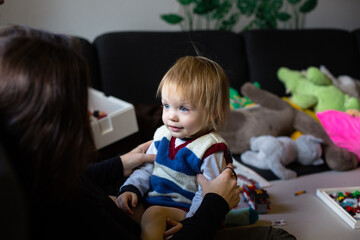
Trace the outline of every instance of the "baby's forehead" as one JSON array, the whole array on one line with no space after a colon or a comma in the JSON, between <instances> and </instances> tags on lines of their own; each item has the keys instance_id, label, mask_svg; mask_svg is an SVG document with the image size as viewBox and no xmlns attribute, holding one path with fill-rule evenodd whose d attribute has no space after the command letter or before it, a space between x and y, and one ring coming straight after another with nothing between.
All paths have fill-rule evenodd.
<instances>
[{"instance_id":1,"label":"baby's forehead","mask_svg":"<svg viewBox=\"0 0 360 240\"><path fill-rule=\"evenodd\" d=\"M185 88L181 86L177 86L173 84L171 85L164 85L162 89L162 97L166 96L167 98L174 97L172 98L176 98L180 101L185 102L191 102L192 100L192 93L191 89Z\"/></svg>"},{"instance_id":2,"label":"baby's forehead","mask_svg":"<svg viewBox=\"0 0 360 240\"><path fill-rule=\"evenodd\" d=\"M176 94L166 94L161 97L162 102L170 103L178 105L190 105L195 106L198 104L195 102L193 102L189 100L189 99L182 96L180 96Z\"/></svg>"}]
</instances>

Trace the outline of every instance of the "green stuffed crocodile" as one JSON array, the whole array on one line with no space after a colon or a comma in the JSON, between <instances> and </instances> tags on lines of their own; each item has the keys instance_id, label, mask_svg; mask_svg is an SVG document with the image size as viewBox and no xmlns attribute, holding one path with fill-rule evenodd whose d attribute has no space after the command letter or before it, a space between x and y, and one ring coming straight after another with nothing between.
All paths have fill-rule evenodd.
<instances>
[{"instance_id":1,"label":"green stuffed crocodile","mask_svg":"<svg viewBox=\"0 0 360 240\"><path fill-rule=\"evenodd\" d=\"M331 80L316 67L309 67L305 73L284 67L280 67L277 73L279 79L285 86L288 92L292 94L291 101L295 104L304 109L312 108L316 112L321 112L327 110L331 110L346 111L350 109L355 109L360 110L360 103L357 98L351 97L332 84Z\"/></svg>"}]
</instances>

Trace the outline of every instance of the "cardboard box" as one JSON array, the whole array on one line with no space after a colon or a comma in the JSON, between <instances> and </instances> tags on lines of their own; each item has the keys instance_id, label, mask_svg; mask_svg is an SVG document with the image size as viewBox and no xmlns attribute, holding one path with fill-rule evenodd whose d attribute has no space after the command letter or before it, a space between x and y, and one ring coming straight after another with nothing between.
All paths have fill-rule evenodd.
<instances>
[{"instance_id":1,"label":"cardboard box","mask_svg":"<svg viewBox=\"0 0 360 240\"><path fill-rule=\"evenodd\" d=\"M138 127L134 108L132 104L111 96L106 96L101 92L95 89L89 88L89 111L93 112L96 110L103 112L107 115L100 119L91 116L91 125L95 142L97 149L102 148L121 139L126 137L138 131Z\"/></svg>"}]
</instances>

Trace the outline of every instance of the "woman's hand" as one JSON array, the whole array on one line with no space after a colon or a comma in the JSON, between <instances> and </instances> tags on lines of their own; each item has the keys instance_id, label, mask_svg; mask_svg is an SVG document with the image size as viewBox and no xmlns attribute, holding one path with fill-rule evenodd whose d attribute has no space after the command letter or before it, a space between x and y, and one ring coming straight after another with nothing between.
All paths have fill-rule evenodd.
<instances>
[{"instance_id":1,"label":"woman's hand","mask_svg":"<svg viewBox=\"0 0 360 240\"><path fill-rule=\"evenodd\" d=\"M170 218L167 218L166 221L167 226L167 230L164 232L163 237L165 239L169 239L177 232L182 229L183 226L182 223L176 221Z\"/></svg>"},{"instance_id":2,"label":"woman's hand","mask_svg":"<svg viewBox=\"0 0 360 240\"><path fill-rule=\"evenodd\" d=\"M234 169L233 164L228 164L224 171L217 177L209 182L202 174L197 174L197 182L201 185L202 191L203 196L209 193L215 193L223 197L228 204L230 209L236 206L240 200L240 196L241 188L237 184L237 178L232 169Z\"/></svg>"},{"instance_id":3,"label":"woman's hand","mask_svg":"<svg viewBox=\"0 0 360 240\"><path fill-rule=\"evenodd\" d=\"M154 154L146 154L147 149L148 149L152 142L152 140L147 142L140 145L128 153L121 156L120 157L122 161L123 165L124 176L126 177L130 175L132 173L133 169L137 167L146 162L154 162L156 155Z\"/></svg>"}]
</instances>

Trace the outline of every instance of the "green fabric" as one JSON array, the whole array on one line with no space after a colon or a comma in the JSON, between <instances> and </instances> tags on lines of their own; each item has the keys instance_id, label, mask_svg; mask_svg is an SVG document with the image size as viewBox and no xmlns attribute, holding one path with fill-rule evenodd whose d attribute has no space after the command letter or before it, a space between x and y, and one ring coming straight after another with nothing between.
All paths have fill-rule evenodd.
<instances>
[{"instance_id":1,"label":"green fabric","mask_svg":"<svg viewBox=\"0 0 360 240\"><path fill-rule=\"evenodd\" d=\"M250 206L249 208L233 209L226 215L225 222L226 225L239 226L249 225L255 223L258 219L258 212L253 209Z\"/></svg>"},{"instance_id":2,"label":"green fabric","mask_svg":"<svg viewBox=\"0 0 360 240\"><path fill-rule=\"evenodd\" d=\"M271 226L254 226L252 227L241 226L237 227L224 228L218 231L213 239L216 240L237 240L241 239L252 240L294 240L297 238L285 230L280 228L276 228Z\"/></svg>"}]
</instances>

